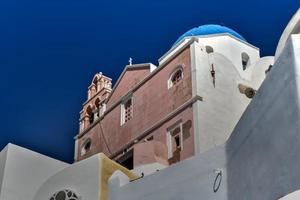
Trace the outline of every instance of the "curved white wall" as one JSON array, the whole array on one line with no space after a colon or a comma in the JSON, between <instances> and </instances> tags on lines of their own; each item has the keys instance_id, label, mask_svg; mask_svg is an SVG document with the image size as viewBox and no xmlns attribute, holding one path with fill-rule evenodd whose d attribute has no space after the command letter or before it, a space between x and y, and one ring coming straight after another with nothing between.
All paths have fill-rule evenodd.
<instances>
[{"instance_id":1,"label":"curved white wall","mask_svg":"<svg viewBox=\"0 0 300 200\"><path fill-rule=\"evenodd\" d=\"M52 195L61 190L67 189L71 190L77 194L83 200L100 200L100 183L99 185L100 177L100 173L99 171L101 167L99 157L100 156L96 155L77 163L75 163L67 168L59 172L50 178L43 184L35 195L34 200L41 200L45 199L45 200L49 199Z\"/></svg>"},{"instance_id":2,"label":"curved white wall","mask_svg":"<svg viewBox=\"0 0 300 200\"><path fill-rule=\"evenodd\" d=\"M292 34L299 34L300 30L300 9L298 9L298 10L294 15L286 27L283 33L282 34L277 47L275 55L275 59L276 61L282 52L288 40Z\"/></svg>"},{"instance_id":3,"label":"curved white wall","mask_svg":"<svg viewBox=\"0 0 300 200\"><path fill-rule=\"evenodd\" d=\"M17 146L12 144L8 144L8 146L1 152L0 165L1 169L0 176L0 181L2 181L2 186L0 190L0 199L7 200L17 200L21 199L26 200L32 200L36 192L42 183L54 174L68 166L68 164L45 156L29 150Z\"/></svg>"},{"instance_id":4,"label":"curved white wall","mask_svg":"<svg viewBox=\"0 0 300 200\"><path fill-rule=\"evenodd\" d=\"M235 66L242 77L244 77L246 73L243 69L242 62L242 53L246 53L249 57L250 63L250 65L257 62L260 58L260 54L259 49L247 43L241 41L231 36L224 34L226 35L220 35L203 37L199 37L198 41L200 45L207 46L211 46L214 50L214 52L218 53L226 57Z\"/></svg>"}]
</instances>

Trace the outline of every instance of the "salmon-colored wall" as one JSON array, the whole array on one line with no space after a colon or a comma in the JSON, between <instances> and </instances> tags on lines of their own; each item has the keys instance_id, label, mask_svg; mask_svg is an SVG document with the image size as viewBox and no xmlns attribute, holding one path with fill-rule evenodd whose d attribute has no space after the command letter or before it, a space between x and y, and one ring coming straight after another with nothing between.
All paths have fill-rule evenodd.
<instances>
[{"instance_id":1,"label":"salmon-colored wall","mask_svg":"<svg viewBox=\"0 0 300 200\"><path fill-rule=\"evenodd\" d=\"M178 55L166 65L164 66L153 76L133 93L133 118L122 126L120 125L121 105L116 106L115 108L105 115L105 117L81 137L78 140L78 147L77 160L81 160L94 154L99 152L103 152L109 156L119 150L125 145L173 111L192 97L191 73L190 56L190 50L187 48ZM193 155L194 151L192 115L192 107L188 107L176 116L165 123L149 134L154 136L154 141L159 141L166 145L167 129L179 120L182 120L184 127L184 148L180 154L180 159L184 159ZM133 80L135 83L134 71L128 71L123 77L119 85L115 90L108 103L108 108L114 103L118 101L120 97L127 93L130 87L125 84ZM167 83L170 76L174 70L178 68L178 64L183 67L183 80L176 85L169 89ZM92 149L83 156L79 155L82 144L86 138L92 138Z\"/></svg>"},{"instance_id":2,"label":"salmon-colored wall","mask_svg":"<svg viewBox=\"0 0 300 200\"><path fill-rule=\"evenodd\" d=\"M127 69L124 74L122 78L113 92L107 104L107 108L109 108L115 103L124 95L138 83L143 79L149 74L150 74L150 70L149 67L145 68L145 67L138 67L134 69Z\"/></svg>"},{"instance_id":3,"label":"salmon-colored wall","mask_svg":"<svg viewBox=\"0 0 300 200\"><path fill-rule=\"evenodd\" d=\"M152 163L160 163L164 165L168 165L167 159L167 148L165 144L159 141L151 140L153 141L142 142L134 145L134 166L137 167L145 164Z\"/></svg>"}]
</instances>

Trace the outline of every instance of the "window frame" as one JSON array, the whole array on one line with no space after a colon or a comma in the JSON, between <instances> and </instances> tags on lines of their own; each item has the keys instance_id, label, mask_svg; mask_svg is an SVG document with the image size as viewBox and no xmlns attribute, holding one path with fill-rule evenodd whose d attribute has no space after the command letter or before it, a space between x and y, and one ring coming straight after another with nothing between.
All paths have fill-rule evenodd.
<instances>
[{"instance_id":1,"label":"window frame","mask_svg":"<svg viewBox=\"0 0 300 200\"><path fill-rule=\"evenodd\" d=\"M80 196L75 192L72 190L68 189L64 189L59 191L58 191L52 195L49 199L50 200L57 200L57 198L56 198L59 194L64 193L65 196L65 200L75 199L76 200L80 200L81 198L81 196ZM69 195L70 194L72 195Z\"/></svg>"},{"instance_id":2,"label":"window frame","mask_svg":"<svg viewBox=\"0 0 300 200\"><path fill-rule=\"evenodd\" d=\"M85 155L91 150L92 146L92 139L90 138L86 138L82 144L80 150L80 155L83 156ZM86 147L87 144L90 144L88 150Z\"/></svg>"},{"instance_id":3,"label":"window frame","mask_svg":"<svg viewBox=\"0 0 300 200\"><path fill-rule=\"evenodd\" d=\"M120 126L122 126L132 119L133 117L133 99L132 94L131 94L127 95L127 96L123 98L121 105L120 123ZM130 115L131 115L130 119L126 121L126 110L125 106L129 100L130 102L131 100L131 110Z\"/></svg>"},{"instance_id":4,"label":"window frame","mask_svg":"<svg viewBox=\"0 0 300 200\"><path fill-rule=\"evenodd\" d=\"M169 89L176 85L182 81L184 77L184 73L182 65L178 65L169 76L167 83L168 89ZM181 78L178 82L174 83L173 80L174 76L180 71L181 73Z\"/></svg>"},{"instance_id":5,"label":"window frame","mask_svg":"<svg viewBox=\"0 0 300 200\"><path fill-rule=\"evenodd\" d=\"M173 137L177 135L178 134L174 135L173 132L173 131L177 129L178 127L180 130L180 132L178 133L180 141L180 151L182 151L184 147L183 144L183 125L182 121L180 121L174 124L174 125L167 129L167 145L168 155L168 159L172 158L174 156L173 145L172 140L173 142Z\"/></svg>"}]
</instances>

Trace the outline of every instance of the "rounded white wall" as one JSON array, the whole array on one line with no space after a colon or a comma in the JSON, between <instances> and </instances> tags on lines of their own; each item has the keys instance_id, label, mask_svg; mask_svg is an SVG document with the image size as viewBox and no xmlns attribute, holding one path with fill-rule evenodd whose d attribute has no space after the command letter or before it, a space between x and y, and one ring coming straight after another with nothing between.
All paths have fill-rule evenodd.
<instances>
[{"instance_id":1,"label":"rounded white wall","mask_svg":"<svg viewBox=\"0 0 300 200\"><path fill-rule=\"evenodd\" d=\"M267 56L269 57L264 57L260 59L255 63L251 66L250 65L249 70L251 70L251 77L248 79L251 80L251 85L254 89L258 90L265 78L271 70L274 63L274 57L272 56ZM270 70L269 72L267 72L265 71Z\"/></svg>"},{"instance_id":2,"label":"rounded white wall","mask_svg":"<svg viewBox=\"0 0 300 200\"><path fill-rule=\"evenodd\" d=\"M7 200L14 200L19 199L32 200L34 196L41 184L54 174L69 166L69 164L56 160L40 154L18 146L12 144L8 144L6 148L0 152L0 199Z\"/></svg>"},{"instance_id":3,"label":"rounded white wall","mask_svg":"<svg viewBox=\"0 0 300 200\"><path fill-rule=\"evenodd\" d=\"M260 54L259 49L249 44L226 34L224 35L220 35L203 37L199 37L198 43L204 46L209 46L213 48L214 52L221 54L227 58L235 66L239 73L243 78L247 74L246 70L243 70L242 59L242 53L246 53L249 57L249 63L248 68L252 64L257 62L260 58Z\"/></svg>"},{"instance_id":4,"label":"rounded white wall","mask_svg":"<svg viewBox=\"0 0 300 200\"><path fill-rule=\"evenodd\" d=\"M297 10L299 11L297 11L289 22L281 36L281 37L278 43L275 55L275 60L277 60L280 55L285 47L288 40L292 34L299 34L300 32L300 9Z\"/></svg>"},{"instance_id":5,"label":"rounded white wall","mask_svg":"<svg viewBox=\"0 0 300 200\"><path fill-rule=\"evenodd\" d=\"M96 200L100 200L100 192L101 194L99 183L101 174L100 173L101 165L98 154L80 162L74 164L64 169L48 179L39 189L35 196L34 200L50 199L51 196L57 192L67 189L73 191L81 199Z\"/></svg>"}]
</instances>

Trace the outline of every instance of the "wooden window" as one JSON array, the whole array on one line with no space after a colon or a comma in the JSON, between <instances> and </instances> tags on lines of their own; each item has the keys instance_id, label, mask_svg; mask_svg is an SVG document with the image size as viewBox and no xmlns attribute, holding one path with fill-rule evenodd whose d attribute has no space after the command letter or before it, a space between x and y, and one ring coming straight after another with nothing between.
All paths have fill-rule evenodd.
<instances>
[{"instance_id":1,"label":"wooden window","mask_svg":"<svg viewBox=\"0 0 300 200\"><path fill-rule=\"evenodd\" d=\"M131 119L132 117L132 102L130 98L125 104L124 106L125 110L125 123Z\"/></svg>"},{"instance_id":2,"label":"wooden window","mask_svg":"<svg viewBox=\"0 0 300 200\"><path fill-rule=\"evenodd\" d=\"M128 99L124 101L125 102L121 104L121 122L120 124L122 125L126 123L127 122L132 119L133 115L133 105L132 98L128 98Z\"/></svg>"}]
</instances>

